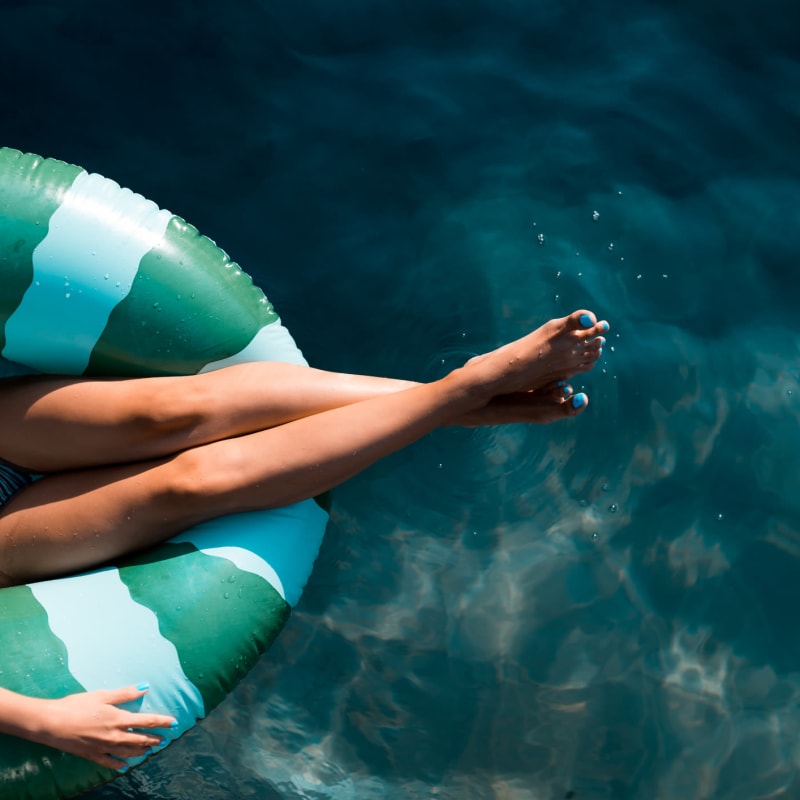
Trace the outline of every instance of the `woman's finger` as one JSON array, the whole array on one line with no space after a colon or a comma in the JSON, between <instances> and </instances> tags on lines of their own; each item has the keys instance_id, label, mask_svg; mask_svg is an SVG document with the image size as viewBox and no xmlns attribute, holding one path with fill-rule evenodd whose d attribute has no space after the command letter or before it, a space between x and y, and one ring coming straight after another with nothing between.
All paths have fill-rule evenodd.
<instances>
[{"instance_id":1,"label":"woman's finger","mask_svg":"<svg viewBox=\"0 0 800 800\"><path fill-rule=\"evenodd\" d=\"M111 690L98 690L97 695L101 701L113 705L118 705L135 700L141 697L150 689L148 684L143 683L136 686L129 686Z\"/></svg>"},{"instance_id":2,"label":"woman's finger","mask_svg":"<svg viewBox=\"0 0 800 800\"><path fill-rule=\"evenodd\" d=\"M129 765L123 760L106 753L88 753L83 755L83 757L94 762L104 767L117 771L128 768Z\"/></svg>"},{"instance_id":3,"label":"woman's finger","mask_svg":"<svg viewBox=\"0 0 800 800\"><path fill-rule=\"evenodd\" d=\"M178 725L177 720L173 717L158 714L144 713L132 713L127 713L120 723L122 727L131 729L174 728Z\"/></svg>"}]
</instances>

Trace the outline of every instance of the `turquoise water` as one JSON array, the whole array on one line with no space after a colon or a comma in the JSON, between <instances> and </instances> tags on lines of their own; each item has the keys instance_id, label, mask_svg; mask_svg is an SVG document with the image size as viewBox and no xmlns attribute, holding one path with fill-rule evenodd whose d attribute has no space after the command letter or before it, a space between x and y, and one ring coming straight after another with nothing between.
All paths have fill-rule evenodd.
<instances>
[{"instance_id":1,"label":"turquoise water","mask_svg":"<svg viewBox=\"0 0 800 800\"><path fill-rule=\"evenodd\" d=\"M546 429L443 430L338 490L331 529L301 606L269 655L212 717L148 766L89 796L95 799L142 798L434 798L484 800L800 797L800 645L796 621L800 595L799 409L800 91L797 5L700 2L523 3L511 0L322 3L128 4L111 13L100 2L2 4L3 144L71 160L111 176L186 217L228 250L265 287L312 364L332 369L425 378L576 307L591 307L614 325L602 365L578 384L592 399L584 417Z\"/></svg>"}]
</instances>

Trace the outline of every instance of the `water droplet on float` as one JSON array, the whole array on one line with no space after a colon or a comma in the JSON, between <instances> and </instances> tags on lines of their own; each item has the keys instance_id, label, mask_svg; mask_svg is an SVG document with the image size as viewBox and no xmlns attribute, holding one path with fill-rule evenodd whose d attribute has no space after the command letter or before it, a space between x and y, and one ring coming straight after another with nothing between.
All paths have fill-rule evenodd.
<instances>
[{"instance_id":1,"label":"water droplet on float","mask_svg":"<svg viewBox=\"0 0 800 800\"><path fill-rule=\"evenodd\" d=\"M540 233L537 236L537 240L539 245L542 246L545 244L545 239L544 234Z\"/></svg>"},{"instance_id":2,"label":"water droplet on float","mask_svg":"<svg viewBox=\"0 0 800 800\"><path fill-rule=\"evenodd\" d=\"M104 280L108 280L110 276L109 273L105 273L103 277L104 277Z\"/></svg>"},{"instance_id":3,"label":"water droplet on float","mask_svg":"<svg viewBox=\"0 0 800 800\"><path fill-rule=\"evenodd\" d=\"M596 223L599 219L600 215L598 211L594 210L592 213L592 220Z\"/></svg>"}]
</instances>

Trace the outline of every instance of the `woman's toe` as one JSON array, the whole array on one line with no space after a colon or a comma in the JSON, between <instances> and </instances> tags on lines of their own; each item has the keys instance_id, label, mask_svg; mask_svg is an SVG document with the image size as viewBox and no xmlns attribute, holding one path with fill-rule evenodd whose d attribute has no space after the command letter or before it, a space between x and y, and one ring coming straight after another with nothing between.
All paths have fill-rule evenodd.
<instances>
[{"instance_id":1,"label":"woman's toe","mask_svg":"<svg viewBox=\"0 0 800 800\"><path fill-rule=\"evenodd\" d=\"M573 416L583 412L588 405L588 397L586 393L581 392L571 397L564 405L567 406L569 415Z\"/></svg>"}]
</instances>

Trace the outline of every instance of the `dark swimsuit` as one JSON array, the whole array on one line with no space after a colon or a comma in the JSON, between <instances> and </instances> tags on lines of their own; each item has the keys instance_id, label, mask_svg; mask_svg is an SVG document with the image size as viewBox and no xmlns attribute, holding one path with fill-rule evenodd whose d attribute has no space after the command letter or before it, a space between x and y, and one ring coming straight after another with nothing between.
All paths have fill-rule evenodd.
<instances>
[{"instance_id":1,"label":"dark swimsuit","mask_svg":"<svg viewBox=\"0 0 800 800\"><path fill-rule=\"evenodd\" d=\"M5 461L0 458L0 511L5 506L14 495L31 484L34 480L34 476L30 473Z\"/></svg>"}]
</instances>

